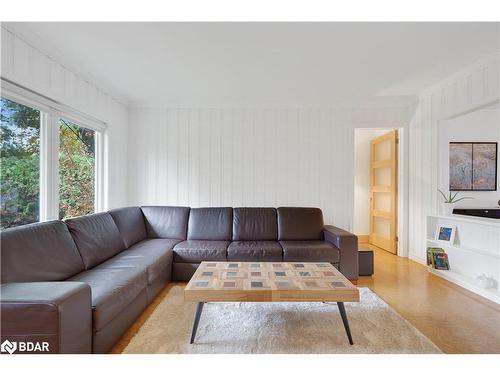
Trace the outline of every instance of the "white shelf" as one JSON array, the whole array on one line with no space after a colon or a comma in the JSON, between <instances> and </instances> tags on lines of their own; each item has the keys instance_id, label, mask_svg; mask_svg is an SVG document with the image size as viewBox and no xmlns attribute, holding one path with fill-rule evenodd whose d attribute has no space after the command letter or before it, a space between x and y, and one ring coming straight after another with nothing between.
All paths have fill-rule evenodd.
<instances>
[{"instance_id":1,"label":"white shelf","mask_svg":"<svg viewBox=\"0 0 500 375\"><path fill-rule=\"evenodd\" d=\"M478 224L492 226L500 228L500 220L498 219L478 217L463 215L459 215L453 214L451 215L428 215L428 217L451 220L454 221L458 221L468 223Z\"/></svg>"},{"instance_id":2,"label":"white shelf","mask_svg":"<svg viewBox=\"0 0 500 375\"><path fill-rule=\"evenodd\" d=\"M477 285L477 282L469 277L460 274L451 270L440 270L434 269L428 266L428 271L433 274L437 276L447 280L486 298L500 304L500 297L498 289L484 289Z\"/></svg>"},{"instance_id":3,"label":"white shelf","mask_svg":"<svg viewBox=\"0 0 500 375\"><path fill-rule=\"evenodd\" d=\"M500 304L500 293L498 284L500 279L500 221L495 219L456 215L431 215L427 217L425 241L427 247L441 247L447 252L451 270L436 270L429 267L429 272L493 301ZM455 244L435 240L436 229L441 225L456 227ZM482 288L477 277L483 274L487 277L492 278L495 287L491 289Z\"/></svg>"},{"instance_id":4,"label":"white shelf","mask_svg":"<svg viewBox=\"0 0 500 375\"><path fill-rule=\"evenodd\" d=\"M438 241L433 239L427 239L427 242L432 244L436 247L443 247L458 250L468 251L476 253L483 255L492 257L496 258L500 258L500 253L496 253L486 250L479 249L460 246L456 245L452 245L445 242Z\"/></svg>"}]
</instances>

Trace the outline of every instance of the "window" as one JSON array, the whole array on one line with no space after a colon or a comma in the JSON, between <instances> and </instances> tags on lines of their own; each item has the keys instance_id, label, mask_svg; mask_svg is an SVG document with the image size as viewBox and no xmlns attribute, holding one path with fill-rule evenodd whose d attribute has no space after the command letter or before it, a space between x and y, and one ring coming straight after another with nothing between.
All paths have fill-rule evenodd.
<instances>
[{"instance_id":1,"label":"window","mask_svg":"<svg viewBox=\"0 0 500 375\"><path fill-rule=\"evenodd\" d=\"M0 141L1 149L0 180L0 229L36 222L79 216L103 210L102 183L102 133L105 128L104 124L75 112L36 94L2 81L2 95L0 99L1 125ZM14 90L5 90L4 85Z\"/></svg>"},{"instance_id":2,"label":"window","mask_svg":"<svg viewBox=\"0 0 500 375\"><path fill-rule=\"evenodd\" d=\"M59 122L59 138L60 142L59 153L59 175L60 179L59 188L59 219L70 217L85 215L94 212L95 200L95 152L96 142L95 131L84 127L79 126L65 119L61 118Z\"/></svg>"},{"instance_id":3,"label":"window","mask_svg":"<svg viewBox=\"0 0 500 375\"><path fill-rule=\"evenodd\" d=\"M40 123L41 115L39 110L0 97L1 152L0 179L0 213L1 229L35 222L39 221L40 195Z\"/></svg>"}]
</instances>

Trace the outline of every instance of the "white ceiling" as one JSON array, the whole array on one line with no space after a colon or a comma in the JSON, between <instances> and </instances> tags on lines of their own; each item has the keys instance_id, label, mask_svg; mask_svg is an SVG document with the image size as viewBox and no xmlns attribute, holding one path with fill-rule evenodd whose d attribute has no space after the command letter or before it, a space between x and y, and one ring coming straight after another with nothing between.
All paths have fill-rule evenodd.
<instances>
[{"instance_id":1,"label":"white ceiling","mask_svg":"<svg viewBox=\"0 0 500 375\"><path fill-rule=\"evenodd\" d=\"M499 49L499 23L61 23L48 22L44 23L3 23L3 25L66 66L124 102L134 105L286 104L331 104L383 95L393 96L418 94L421 90L482 57Z\"/></svg>"}]
</instances>

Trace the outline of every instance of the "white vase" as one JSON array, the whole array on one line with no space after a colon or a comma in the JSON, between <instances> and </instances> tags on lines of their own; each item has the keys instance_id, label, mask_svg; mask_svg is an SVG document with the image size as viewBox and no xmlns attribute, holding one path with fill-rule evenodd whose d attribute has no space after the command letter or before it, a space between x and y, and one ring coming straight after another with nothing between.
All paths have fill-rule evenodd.
<instances>
[{"instance_id":1,"label":"white vase","mask_svg":"<svg viewBox=\"0 0 500 375\"><path fill-rule=\"evenodd\" d=\"M443 202L441 206L442 215L447 216L448 216L452 215L453 211L454 205L453 203L445 203Z\"/></svg>"}]
</instances>

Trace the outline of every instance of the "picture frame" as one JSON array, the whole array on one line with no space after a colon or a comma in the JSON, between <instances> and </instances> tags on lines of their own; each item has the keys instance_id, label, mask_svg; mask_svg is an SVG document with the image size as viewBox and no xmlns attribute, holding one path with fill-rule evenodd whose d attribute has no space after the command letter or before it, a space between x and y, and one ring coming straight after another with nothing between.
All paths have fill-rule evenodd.
<instances>
[{"instance_id":1,"label":"picture frame","mask_svg":"<svg viewBox=\"0 0 500 375\"><path fill-rule=\"evenodd\" d=\"M450 225L438 225L436 231L435 236L435 240L442 243L447 243L451 245L455 244L454 243L456 231L456 226Z\"/></svg>"},{"instance_id":2,"label":"picture frame","mask_svg":"<svg viewBox=\"0 0 500 375\"><path fill-rule=\"evenodd\" d=\"M449 191L497 191L498 161L498 142L449 142Z\"/></svg>"}]
</instances>

